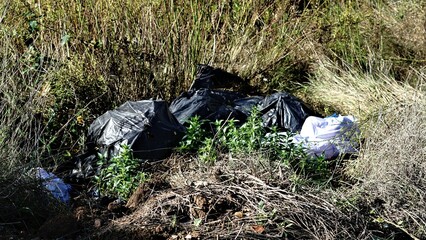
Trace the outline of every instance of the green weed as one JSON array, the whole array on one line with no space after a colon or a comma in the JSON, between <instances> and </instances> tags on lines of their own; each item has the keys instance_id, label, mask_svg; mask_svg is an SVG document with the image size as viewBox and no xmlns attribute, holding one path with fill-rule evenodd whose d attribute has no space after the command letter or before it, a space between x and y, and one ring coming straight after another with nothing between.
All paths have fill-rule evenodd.
<instances>
[{"instance_id":1,"label":"green weed","mask_svg":"<svg viewBox=\"0 0 426 240\"><path fill-rule=\"evenodd\" d=\"M198 150L197 153L199 160L205 163L211 163L215 162L218 156L217 147L215 143L213 138L205 138L202 145Z\"/></svg>"},{"instance_id":2,"label":"green weed","mask_svg":"<svg viewBox=\"0 0 426 240\"><path fill-rule=\"evenodd\" d=\"M206 120L202 120L197 116L190 119L187 134L182 140L178 149L181 153L190 152L196 152L198 159L202 162L212 164L218 159L221 154L229 154L235 156L258 154L272 161L277 161L287 167L291 167L299 175L303 178L312 178L318 181L325 180L330 174L328 167L328 163L323 157L315 158L315 159L308 156L303 146L293 143L293 133L279 133L276 128L269 129L269 134L264 127L258 110L254 108L246 122L240 126L235 119L223 120L217 120L213 123ZM206 126L210 126L215 132L205 131Z\"/></svg>"},{"instance_id":3,"label":"green weed","mask_svg":"<svg viewBox=\"0 0 426 240\"><path fill-rule=\"evenodd\" d=\"M99 175L94 177L96 184L101 194L106 196L117 197L124 200L127 200L140 183L144 182L148 179L148 175L140 169L140 164L138 160L133 158L132 151L128 145L122 145L120 154L107 161L102 155L99 158L98 164L101 168Z\"/></svg>"},{"instance_id":4,"label":"green weed","mask_svg":"<svg viewBox=\"0 0 426 240\"><path fill-rule=\"evenodd\" d=\"M188 126L186 130L186 135L184 136L177 149L180 152L192 152L198 150L203 144L203 139L207 136L207 132L204 128L204 124L202 124L206 122L202 120L201 121L199 116L195 116L195 117L190 118L188 122Z\"/></svg>"}]
</instances>

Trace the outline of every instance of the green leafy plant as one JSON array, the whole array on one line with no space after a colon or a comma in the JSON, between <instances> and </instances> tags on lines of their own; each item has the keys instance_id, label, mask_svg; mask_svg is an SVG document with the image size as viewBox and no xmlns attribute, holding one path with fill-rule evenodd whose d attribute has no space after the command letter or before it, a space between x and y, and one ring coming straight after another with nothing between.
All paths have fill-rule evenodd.
<instances>
[{"instance_id":1,"label":"green leafy plant","mask_svg":"<svg viewBox=\"0 0 426 240\"><path fill-rule=\"evenodd\" d=\"M309 175L309 177L321 182L322 181L324 180L329 176L330 172L328 168L328 162L323 155L315 158L303 158L297 165L298 170L302 173L308 175Z\"/></svg>"},{"instance_id":2,"label":"green leafy plant","mask_svg":"<svg viewBox=\"0 0 426 240\"><path fill-rule=\"evenodd\" d=\"M214 141L214 139L210 138L206 138L203 143L203 144L198 151L198 156L201 161L207 163L213 163L217 158L217 147Z\"/></svg>"},{"instance_id":3,"label":"green leafy plant","mask_svg":"<svg viewBox=\"0 0 426 240\"><path fill-rule=\"evenodd\" d=\"M285 166L290 166L300 175L317 180L325 180L329 176L330 172L328 167L329 161L323 156L313 157L308 155L304 146L293 141L295 134L289 132L279 133L277 129L273 127L270 134L268 133L262 143L262 152L270 159L276 159L281 161Z\"/></svg>"},{"instance_id":4,"label":"green leafy plant","mask_svg":"<svg viewBox=\"0 0 426 240\"><path fill-rule=\"evenodd\" d=\"M293 138L295 134L289 132L279 133L276 127L273 127L270 133L268 133L262 143L262 150L271 158L278 159L285 164L289 165L293 165L308 158L308 157L302 145L293 142Z\"/></svg>"},{"instance_id":5,"label":"green leafy plant","mask_svg":"<svg viewBox=\"0 0 426 240\"><path fill-rule=\"evenodd\" d=\"M206 136L207 132L204 130L203 126L204 120L200 120L200 116L194 116L188 120L188 125L186 135L185 135L180 143L179 147L176 149L180 152L192 152L198 149L199 149L207 135Z\"/></svg>"},{"instance_id":6,"label":"green leafy plant","mask_svg":"<svg viewBox=\"0 0 426 240\"><path fill-rule=\"evenodd\" d=\"M100 159L97 164L102 168L99 175L95 177L96 183L101 194L120 198L124 200L127 200L138 185L148 179L148 175L144 172L140 170L140 164L137 159L133 158L132 151L128 145L122 145L120 154L114 157L108 161L104 156L100 156Z\"/></svg>"},{"instance_id":7,"label":"green leafy plant","mask_svg":"<svg viewBox=\"0 0 426 240\"><path fill-rule=\"evenodd\" d=\"M247 120L244 124L238 126L238 121L234 119L225 120L217 120L212 123L206 120L202 120L197 116L190 119L187 133L177 149L181 152L196 152L199 160L205 163L214 163L217 159L220 153L237 154L246 154L259 153L270 160L279 161L284 165L292 169L303 178L311 178L317 180L321 180L325 179L329 176L328 161L323 157L313 158L308 155L305 148L301 144L297 144L293 142L294 133L286 132L279 132L275 126L270 129L264 128L258 109L254 108ZM214 134L204 129L209 125L214 129Z\"/></svg>"},{"instance_id":8,"label":"green leafy plant","mask_svg":"<svg viewBox=\"0 0 426 240\"><path fill-rule=\"evenodd\" d=\"M251 153L260 149L262 141L266 133L264 128L262 124L262 120L260 117L259 112L257 108L253 108L250 115L247 120L247 122L242 125L238 130L230 128L232 131L227 131L227 138L231 140L229 145L232 152L240 152Z\"/></svg>"},{"instance_id":9,"label":"green leafy plant","mask_svg":"<svg viewBox=\"0 0 426 240\"><path fill-rule=\"evenodd\" d=\"M262 125L262 122L258 111L255 107L251 113L246 122L240 126L237 125L238 121L234 119L230 119L226 121L221 120L217 120L213 123L209 123L215 131L215 135L212 137L207 137L207 133L199 134L200 137L204 137L205 139L194 141L198 143L202 143L199 147L197 152L200 160L204 162L214 162L218 156L218 152L225 152L239 154L253 153L254 152L261 149L262 141L266 132ZM193 119L189 128L198 127L199 125L199 119ZM191 139L196 135L190 132L187 139Z\"/></svg>"}]
</instances>

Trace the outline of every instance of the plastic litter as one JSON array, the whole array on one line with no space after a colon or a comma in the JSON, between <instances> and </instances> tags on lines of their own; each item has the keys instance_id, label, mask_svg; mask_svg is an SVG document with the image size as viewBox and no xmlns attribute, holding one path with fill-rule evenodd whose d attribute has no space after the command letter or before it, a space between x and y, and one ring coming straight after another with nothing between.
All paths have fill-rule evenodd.
<instances>
[{"instance_id":1,"label":"plastic litter","mask_svg":"<svg viewBox=\"0 0 426 240\"><path fill-rule=\"evenodd\" d=\"M36 174L37 178L41 179L44 187L47 190L57 199L64 203L68 204L70 200L70 195L71 187L69 184L65 184L62 179L58 178L55 174L48 172L45 169L41 168L36 168Z\"/></svg>"},{"instance_id":2,"label":"plastic litter","mask_svg":"<svg viewBox=\"0 0 426 240\"><path fill-rule=\"evenodd\" d=\"M300 143L305 147L308 154L312 157L316 157L323 156L327 159L331 159L336 157L340 154L350 154L357 153L358 144L356 137L360 132L354 116L343 116L339 115L337 116L331 116L326 118L322 118L311 116L307 118L302 127L300 134L294 136L294 142L299 144Z\"/></svg>"},{"instance_id":3,"label":"plastic litter","mask_svg":"<svg viewBox=\"0 0 426 240\"><path fill-rule=\"evenodd\" d=\"M74 157L74 164L73 168L69 174L64 177L64 180L71 183L82 184L88 183L90 178L96 174L98 170L97 163L96 163L98 159L96 154L88 152Z\"/></svg>"},{"instance_id":4,"label":"plastic litter","mask_svg":"<svg viewBox=\"0 0 426 240\"><path fill-rule=\"evenodd\" d=\"M176 147L184 135L185 129L170 112L167 103L164 101L142 100L144 101L128 101L116 109L107 112L99 117L91 124L88 134L88 147L94 153L98 147L98 152L109 158L116 156L119 152L122 144L127 144L132 150L135 158L146 160L164 159L170 155L173 148Z\"/></svg>"},{"instance_id":5,"label":"plastic litter","mask_svg":"<svg viewBox=\"0 0 426 240\"><path fill-rule=\"evenodd\" d=\"M316 115L300 100L291 94L284 92L275 93L266 97L258 96L250 96L245 95L253 90L246 81L239 77L223 70L206 65L198 65L196 78L193 83L189 91L182 94L170 104L170 110L175 116L181 124L185 124L188 119L197 115L202 119L207 119L212 121L219 120L225 120L231 118L238 120L240 124L244 123L249 115L253 107L258 107L263 115L262 116L264 127L268 127L277 126L279 130L295 132L300 131L304 121L309 115ZM229 88L234 88L239 85L238 89L245 94L233 91L215 90L214 89L226 87Z\"/></svg>"},{"instance_id":6,"label":"plastic litter","mask_svg":"<svg viewBox=\"0 0 426 240\"><path fill-rule=\"evenodd\" d=\"M269 127L276 126L281 131L290 131L294 133L300 131L305 120L309 116L317 115L312 111L300 100L294 96L288 93L284 92L280 92L267 96L263 101L260 107L260 112L264 115L262 116L264 127Z\"/></svg>"},{"instance_id":7,"label":"plastic litter","mask_svg":"<svg viewBox=\"0 0 426 240\"><path fill-rule=\"evenodd\" d=\"M225 71L219 68L215 68L208 65L198 64L197 67L197 73L195 79L192 84L189 90L208 89L222 89L220 88L233 89L242 92L248 92L251 88L248 83L238 76L234 74Z\"/></svg>"},{"instance_id":8,"label":"plastic litter","mask_svg":"<svg viewBox=\"0 0 426 240\"><path fill-rule=\"evenodd\" d=\"M187 120L197 115L202 119L207 119L213 121L221 119L225 120L229 118L232 118L240 120L247 118L246 114L236 109L235 101L247 96L235 92L220 90L200 89L198 90L193 90L183 93L171 103L170 108L171 113L174 115L181 124L185 124Z\"/></svg>"},{"instance_id":9,"label":"plastic litter","mask_svg":"<svg viewBox=\"0 0 426 240\"><path fill-rule=\"evenodd\" d=\"M247 117L250 116L253 107L258 107L260 103L261 104L264 99L264 97L258 96L251 96L253 97L248 97L235 100L234 103L234 108L242 114L243 114Z\"/></svg>"},{"instance_id":10,"label":"plastic litter","mask_svg":"<svg viewBox=\"0 0 426 240\"><path fill-rule=\"evenodd\" d=\"M199 116L201 120L209 120L213 122L219 120L235 119L239 124L243 124L250 115L253 107L257 107L262 115L264 127L277 126L279 130L296 132L300 130L305 119L310 115L316 115L298 99L289 93L284 92L276 93L266 97L260 96L247 96L251 88L246 81L239 77L223 70L206 65L198 65L196 77L189 91L183 93L168 106L166 102L147 100L134 102L130 101L113 110L107 112L99 117L91 124L88 134L88 152L79 156L75 160L75 166L68 178L78 182L84 182L98 171L95 160L98 152L108 158L117 156L123 143L129 145L135 158L146 160L164 159L170 155L173 148L177 146L187 130L183 127L191 117ZM216 89L227 88L238 89L243 92Z\"/></svg>"}]
</instances>

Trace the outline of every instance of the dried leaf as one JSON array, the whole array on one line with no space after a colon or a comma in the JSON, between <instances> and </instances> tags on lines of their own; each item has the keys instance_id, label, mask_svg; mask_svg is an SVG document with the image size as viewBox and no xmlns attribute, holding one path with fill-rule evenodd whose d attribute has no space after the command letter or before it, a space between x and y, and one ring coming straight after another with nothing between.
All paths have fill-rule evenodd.
<instances>
[{"instance_id":1,"label":"dried leaf","mask_svg":"<svg viewBox=\"0 0 426 240\"><path fill-rule=\"evenodd\" d=\"M264 232L265 229L264 228L262 225L256 225L252 226L253 231L255 231L255 232L260 234Z\"/></svg>"}]
</instances>

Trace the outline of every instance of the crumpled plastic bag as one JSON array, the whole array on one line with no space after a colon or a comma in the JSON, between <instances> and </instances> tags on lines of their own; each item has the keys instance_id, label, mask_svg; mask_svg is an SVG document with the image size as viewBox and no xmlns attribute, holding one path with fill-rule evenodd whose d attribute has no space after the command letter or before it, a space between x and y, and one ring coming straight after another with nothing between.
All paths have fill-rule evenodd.
<instances>
[{"instance_id":1,"label":"crumpled plastic bag","mask_svg":"<svg viewBox=\"0 0 426 240\"><path fill-rule=\"evenodd\" d=\"M313 111L308 108L303 102L296 97L286 92L279 92L265 97L260 106L260 111L262 114L263 124L265 127L269 127L276 126L279 130L290 131L294 133L301 130L301 128L305 120L309 116L316 115Z\"/></svg>"},{"instance_id":2,"label":"crumpled plastic bag","mask_svg":"<svg viewBox=\"0 0 426 240\"><path fill-rule=\"evenodd\" d=\"M358 146L357 135L360 133L356 120L353 116L343 116L339 115L325 118L322 118L311 116L306 119L299 134L295 135L293 139L294 143L302 145L311 157L318 157L322 156L326 159L331 159L336 157L340 154L352 154L358 152Z\"/></svg>"},{"instance_id":3,"label":"crumpled plastic bag","mask_svg":"<svg viewBox=\"0 0 426 240\"><path fill-rule=\"evenodd\" d=\"M202 119L207 119L211 121L220 120L224 120L232 118L244 122L248 115L247 115L236 108L242 108L241 103L246 104L241 102L246 96L242 94L235 92L220 90L200 89L193 91L185 92L172 102L170 106L170 110L171 112L181 124L185 124L191 117L198 116Z\"/></svg>"},{"instance_id":4,"label":"crumpled plastic bag","mask_svg":"<svg viewBox=\"0 0 426 240\"><path fill-rule=\"evenodd\" d=\"M54 174L46 171L45 169L39 167L37 168L36 169L36 177L42 180L42 184L44 188L50 192L54 197L64 203L68 204L70 201L70 195L71 187L69 184L65 184L62 179L61 179Z\"/></svg>"},{"instance_id":5,"label":"crumpled plastic bag","mask_svg":"<svg viewBox=\"0 0 426 240\"><path fill-rule=\"evenodd\" d=\"M218 68L200 64L197 67L197 75L189 91L184 93L172 102L169 109L181 124L185 124L188 119L197 115L202 119L207 119L211 121L220 120L225 120L233 118L242 124L247 120L253 107L257 107L262 115L263 126L269 128L274 126L281 131L290 131L294 133L300 131L304 121L308 116L317 115L299 99L287 92L279 92L266 96L249 96L255 94L255 88L251 87L247 81L235 75ZM233 91L223 90L224 86L227 89L233 89Z\"/></svg>"},{"instance_id":6,"label":"crumpled plastic bag","mask_svg":"<svg viewBox=\"0 0 426 240\"><path fill-rule=\"evenodd\" d=\"M133 155L136 159L150 160L163 159L171 155L173 148L177 146L184 135L186 130L169 111L168 104L164 101L143 100L141 101L130 101L126 102L117 108L113 110L108 111L96 119L91 125L88 132L88 145L89 151L95 152L95 148L98 148L98 152L110 159L111 158L118 155L121 149L121 145L126 144L132 149Z\"/></svg>"}]
</instances>

